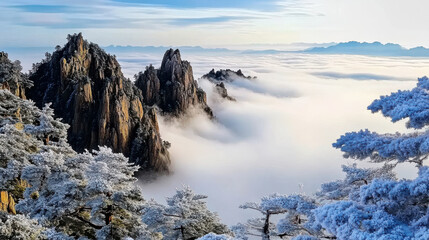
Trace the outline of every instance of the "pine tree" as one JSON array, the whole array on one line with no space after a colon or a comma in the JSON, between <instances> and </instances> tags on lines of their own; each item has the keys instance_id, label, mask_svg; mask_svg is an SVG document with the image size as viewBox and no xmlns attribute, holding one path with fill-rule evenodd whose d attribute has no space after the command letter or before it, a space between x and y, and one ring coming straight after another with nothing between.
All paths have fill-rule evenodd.
<instances>
[{"instance_id":1,"label":"pine tree","mask_svg":"<svg viewBox=\"0 0 429 240\"><path fill-rule=\"evenodd\" d=\"M167 207L150 201L144 211L143 217L143 221L147 224L149 229L154 232L162 232L164 239L196 239L210 233L223 234L227 234L231 232L225 225L221 223L219 217L208 209L204 200L207 196L196 194L188 187L184 187L183 189L177 190L175 195L173 197L167 198Z\"/></svg>"},{"instance_id":2,"label":"pine tree","mask_svg":"<svg viewBox=\"0 0 429 240\"><path fill-rule=\"evenodd\" d=\"M316 221L329 232L342 239L429 239L429 210L428 206L429 198L429 168L423 164L429 153L429 134L427 130L406 134L381 134L367 130L362 130L358 132L351 132L341 136L333 146L342 150L345 157L360 160L368 159L372 162L384 164L384 166L376 170L352 168L346 169L347 175L345 181L322 185L322 195L331 199L342 199L323 205L314 211ZM417 87L411 90L397 92L374 101L368 108L374 113L379 111L394 122L404 119L408 119L407 128L422 129L429 125L429 80L426 76L418 79ZM417 178L410 180L404 179L397 181L392 171L396 165L404 162L413 163L419 169Z\"/></svg>"}]
</instances>

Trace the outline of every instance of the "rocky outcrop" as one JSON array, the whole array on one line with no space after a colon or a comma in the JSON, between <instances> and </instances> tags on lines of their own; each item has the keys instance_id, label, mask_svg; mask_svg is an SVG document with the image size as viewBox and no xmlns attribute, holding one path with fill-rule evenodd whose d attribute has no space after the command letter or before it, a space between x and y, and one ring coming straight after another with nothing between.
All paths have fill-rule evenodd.
<instances>
[{"instance_id":1,"label":"rocky outcrop","mask_svg":"<svg viewBox=\"0 0 429 240\"><path fill-rule=\"evenodd\" d=\"M8 59L8 54L4 52L0 52L0 89L6 89L10 91L15 95L26 100L25 89L32 86L32 82L28 80L28 75L21 72L22 68L19 61L15 61L13 62Z\"/></svg>"},{"instance_id":2,"label":"rocky outcrop","mask_svg":"<svg viewBox=\"0 0 429 240\"><path fill-rule=\"evenodd\" d=\"M227 89L226 88L223 82L219 82L221 83L216 84L215 88L217 93L223 98L231 101L236 101L236 99L228 95Z\"/></svg>"},{"instance_id":3,"label":"rocky outcrop","mask_svg":"<svg viewBox=\"0 0 429 240\"><path fill-rule=\"evenodd\" d=\"M6 191L0 191L0 211L2 211L7 212L12 214L16 214L15 206L15 202L12 196Z\"/></svg>"},{"instance_id":4,"label":"rocky outcrop","mask_svg":"<svg viewBox=\"0 0 429 240\"><path fill-rule=\"evenodd\" d=\"M229 83L239 78L244 79L248 79L248 80L256 78L257 77L245 76L242 72L240 68L238 71L235 71L228 69L225 70L221 69L217 71L216 72L213 68L210 72L202 76L202 78L204 78L216 85L215 88L216 92L223 98L232 101L236 101L236 99L228 95L228 93L224 83L226 82Z\"/></svg>"},{"instance_id":5,"label":"rocky outcrop","mask_svg":"<svg viewBox=\"0 0 429 240\"><path fill-rule=\"evenodd\" d=\"M221 82L231 82L238 78L247 79L253 79L257 77L245 76L242 72L240 68L238 71L235 71L228 69L225 70L221 69L217 71L216 72L213 68L209 73L202 76L202 78L205 78L212 82L217 84Z\"/></svg>"},{"instance_id":6,"label":"rocky outcrop","mask_svg":"<svg viewBox=\"0 0 429 240\"><path fill-rule=\"evenodd\" d=\"M198 87L198 83L194 80L192 68L189 62L181 59L180 51L178 50L169 49L164 55L160 69L156 69L152 66L147 67L145 71L138 74L136 77L135 85L141 90L144 98L144 103L150 106L156 105L165 113L179 116L186 112L189 107L194 106L201 106L210 117L213 117L213 112L207 104L206 94L202 89Z\"/></svg>"},{"instance_id":7,"label":"rocky outcrop","mask_svg":"<svg viewBox=\"0 0 429 240\"><path fill-rule=\"evenodd\" d=\"M99 146L109 146L116 152L120 152L129 157L131 161L140 165L146 169L153 169L159 171L164 171L168 169L170 161L166 145L160 137L156 115L153 109L144 106L141 91L128 79L123 76L120 66L115 57L106 53L97 45L84 40L80 33L68 36L68 42L63 48L59 48L38 65L37 70L29 77L35 84L28 92L28 96L40 107L47 103L51 102L57 116L70 125L68 137L69 142L76 151L81 152L85 149L95 149Z\"/></svg>"}]
</instances>

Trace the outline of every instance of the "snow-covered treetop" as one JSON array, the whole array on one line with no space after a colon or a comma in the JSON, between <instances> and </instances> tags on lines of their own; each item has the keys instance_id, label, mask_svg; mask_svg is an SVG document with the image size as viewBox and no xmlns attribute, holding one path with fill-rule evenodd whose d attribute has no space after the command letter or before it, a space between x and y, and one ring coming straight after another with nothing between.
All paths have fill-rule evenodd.
<instances>
[{"instance_id":1,"label":"snow-covered treetop","mask_svg":"<svg viewBox=\"0 0 429 240\"><path fill-rule=\"evenodd\" d=\"M54 119L54 112L52 108L50 108L50 104L46 104L40 113L37 120L38 124L36 125L29 125L24 128L26 132L35 136L39 139L47 140L45 139L48 138L53 139L57 141L61 139L67 139L67 130L69 127L69 125L62 123L60 119Z\"/></svg>"},{"instance_id":2,"label":"snow-covered treetop","mask_svg":"<svg viewBox=\"0 0 429 240\"><path fill-rule=\"evenodd\" d=\"M18 122L21 122L25 124L34 123L35 120L40 111L34 104L34 103L30 101L26 101L14 95L10 91L4 90L0 90L0 125L2 126L6 124L14 124Z\"/></svg>"},{"instance_id":3,"label":"snow-covered treetop","mask_svg":"<svg viewBox=\"0 0 429 240\"><path fill-rule=\"evenodd\" d=\"M282 211L293 211L304 214L309 214L311 210L317 207L315 201L311 198L307 196L301 195L286 195L274 194L267 197L262 197L260 206L262 210L267 211L271 211L275 212Z\"/></svg>"},{"instance_id":4,"label":"snow-covered treetop","mask_svg":"<svg viewBox=\"0 0 429 240\"><path fill-rule=\"evenodd\" d=\"M212 233L210 233L200 238L197 239L200 240L232 240L237 238L234 238L228 235L222 234L220 235Z\"/></svg>"},{"instance_id":5,"label":"snow-covered treetop","mask_svg":"<svg viewBox=\"0 0 429 240\"><path fill-rule=\"evenodd\" d=\"M362 160L368 158L375 162L387 162L391 161L402 162L412 162L417 164L417 166L421 166L429 153L429 131L406 134L380 134L366 129L355 132L350 132L343 135L332 145L344 152L344 156ZM417 87L411 90L403 91L399 91L388 96L384 96L374 102L367 108L373 112L381 111L384 116L391 118L393 122L408 118L407 127L419 129L424 127L429 124L429 80L426 76L418 79Z\"/></svg>"},{"instance_id":6,"label":"snow-covered treetop","mask_svg":"<svg viewBox=\"0 0 429 240\"><path fill-rule=\"evenodd\" d=\"M383 96L376 100L367 108L374 113L380 111L381 111L384 116L389 117L395 122L405 118L409 118L407 125L408 128L414 128L419 129L429 124L429 79L425 76L418 79L417 87L411 90L401 91L401 90L388 96Z\"/></svg>"},{"instance_id":7,"label":"snow-covered treetop","mask_svg":"<svg viewBox=\"0 0 429 240\"><path fill-rule=\"evenodd\" d=\"M265 216L261 218L254 218L250 219L244 224L241 223L232 227L232 229L236 237L240 239L247 239L248 236L259 236L263 239L268 239L272 236L281 237L289 237L310 234L316 236L325 236L319 225L314 222L313 210L317 208L319 204L312 198L308 196L299 194L285 195L277 194L273 194L262 198L260 203L253 203L251 202L241 205L240 208L257 210ZM280 215L282 218L275 225L270 219L270 215Z\"/></svg>"},{"instance_id":8,"label":"snow-covered treetop","mask_svg":"<svg viewBox=\"0 0 429 240\"><path fill-rule=\"evenodd\" d=\"M208 197L204 195L196 194L189 186L185 186L181 189L177 189L175 195L167 199L167 206L159 204L153 201L149 201L144 208L142 217L143 221L148 227L149 231L162 233L164 239L168 240L183 239L195 239L210 233L221 234L229 234L230 232L226 225L222 224L217 214L208 209L204 200Z\"/></svg>"},{"instance_id":9,"label":"snow-covered treetop","mask_svg":"<svg viewBox=\"0 0 429 240\"><path fill-rule=\"evenodd\" d=\"M355 164L347 166L345 165L342 166L343 171L346 175L345 179L322 184L320 191L315 194L322 199L331 200L339 200L346 199L349 195L357 190L362 186L371 183L375 179L389 179L396 180L396 174L392 171L395 165L391 164L386 164L379 168L360 168Z\"/></svg>"},{"instance_id":10,"label":"snow-covered treetop","mask_svg":"<svg viewBox=\"0 0 429 240\"><path fill-rule=\"evenodd\" d=\"M32 82L28 79L28 75L21 72L22 70L21 62L17 60L13 62L8 59L8 54L4 52L0 52L0 84L7 83L13 88L17 87L17 85L21 85L25 88L30 87L32 86Z\"/></svg>"}]
</instances>

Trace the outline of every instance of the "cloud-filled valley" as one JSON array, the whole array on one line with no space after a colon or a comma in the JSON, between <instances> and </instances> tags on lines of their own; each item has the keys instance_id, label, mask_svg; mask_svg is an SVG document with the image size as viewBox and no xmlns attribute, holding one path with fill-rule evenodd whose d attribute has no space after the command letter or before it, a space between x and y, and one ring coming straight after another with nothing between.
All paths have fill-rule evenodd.
<instances>
[{"instance_id":1,"label":"cloud-filled valley","mask_svg":"<svg viewBox=\"0 0 429 240\"><path fill-rule=\"evenodd\" d=\"M379 132L407 131L401 122L394 124L379 114L371 114L366 108L375 98L400 89L408 89L414 86L417 78L429 73L429 59L405 59L376 57L327 55L288 53L269 55L260 54L212 53L181 51L182 58L191 62L196 79L213 69L241 69L245 75L256 76L256 79L238 79L226 85L229 95L238 100L234 102L223 100L214 91L213 84L206 80L199 79L199 85L207 92L209 104L213 110L217 120L212 121L196 110L179 120L169 120L159 117L162 138L171 142L172 174L160 177L149 183L142 181L141 186L146 199L154 198L161 203L183 185L190 185L195 191L209 196L207 201L210 209L218 212L224 222L230 225L257 215L253 212L239 209L240 204L250 201L256 201L265 195L276 192L283 193L305 192L311 194L319 188L321 183L342 177L341 165L354 162L342 158L342 153L330 145L345 132L367 128ZM150 64L159 67L162 54L150 52L111 52L116 55L126 76L130 78ZM30 62L37 62L43 54L32 54L24 56L11 52L11 59L22 59L24 67L28 70ZM416 174L413 168L401 167L399 176L408 177Z\"/></svg>"},{"instance_id":2,"label":"cloud-filled valley","mask_svg":"<svg viewBox=\"0 0 429 240\"><path fill-rule=\"evenodd\" d=\"M320 183L342 177L340 165L353 162L342 158L342 153L330 145L344 132L368 128L375 131L386 132L407 131L400 123L394 124L380 115L370 113L366 108L375 98L393 91L410 88L414 85L418 76L423 76L428 67L416 67L415 63L423 65L429 60L407 60L353 56L338 56L293 54L244 56L240 55L220 56L212 56L182 53L183 58L191 61L196 79L214 68L242 69L245 74L258 77L250 80L240 79L226 85L229 95L237 99L237 102L226 101L214 93L213 85L206 80L199 78L199 84L208 93L208 100L216 116L216 121L211 121L202 114L193 111L185 118L171 122L160 117L161 136L172 143L171 151L173 163L173 174L159 178L154 182L141 185L146 197L152 197L161 202L183 184L209 196L208 203L213 210L217 211L227 224L233 224L250 216L256 216L253 212L239 209L239 205L248 201L257 201L260 197L274 192L285 193L301 192L312 193L320 187ZM371 77L354 81L353 74L363 69L371 72L368 76L384 76L387 71L395 77L381 81L373 81ZM310 73L323 70L347 76L336 81ZM130 73L142 68L143 64L136 62L123 63L124 72ZM400 176L409 177L416 173L408 167L404 167L399 170ZM154 65L159 67L159 62L154 61Z\"/></svg>"}]
</instances>

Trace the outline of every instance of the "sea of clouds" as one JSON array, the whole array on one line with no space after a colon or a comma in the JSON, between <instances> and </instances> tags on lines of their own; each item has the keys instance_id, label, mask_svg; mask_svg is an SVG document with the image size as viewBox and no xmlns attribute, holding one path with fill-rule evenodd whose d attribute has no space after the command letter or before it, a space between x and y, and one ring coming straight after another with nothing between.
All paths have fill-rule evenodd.
<instances>
[{"instance_id":1,"label":"sea of clouds","mask_svg":"<svg viewBox=\"0 0 429 240\"><path fill-rule=\"evenodd\" d=\"M146 197L152 197L161 202L184 184L189 185L197 192L208 195L207 201L210 208L218 213L226 224L234 224L250 217L257 217L258 213L237 208L240 204L250 201L258 201L262 196L277 192L287 194L297 192L311 194L317 191L321 183L337 179L342 177L341 164L353 164L352 160L343 159L342 153L330 145L344 132L368 128L373 131L383 132L409 131L404 126L404 121L394 124L380 114L373 114L365 108L376 98L399 89L409 89L416 85L417 78L429 73L429 59L386 58L343 55L312 55L288 53L273 55L253 55L232 54L224 56L203 54L188 54L182 51L182 58L191 61L196 79L214 68L242 69L245 74L258 77L252 80L240 79L226 85L229 95L237 99L237 102L223 100L213 91L213 85L206 80L199 79L200 86L207 92L209 104L213 109L216 116L216 121L210 121L205 115L195 111L188 116L173 122L160 118L160 126L162 137L172 143L171 151L173 175L158 178L155 182L141 184ZM413 166L401 166L398 171L400 177L412 177L415 173ZM123 63L124 72L135 72L143 67L139 62ZM161 55L155 58L154 65L159 67Z\"/></svg>"},{"instance_id":2,"label":"sea of clouds","mask_svg":"<svg viewBox=\"0 0 429 240\"><path fill-rule=\"evenodd\" d=\"M199 193L208 195L207 203L210 209L217 212L225 223L231 225L251 217L257 217L258 213L237 208L240 204L250 201L256 201L265 195L277 192L285 194L297 192L311 194L317 191L321 183L341 178L341 164L352 164L353 160L343 159L341 152L330 145L340 136L348 131L353 131L367 128L381 133L406 132L403 121L394 124L380 114L373 114L365 108L377 97L402 89L409 89L415 86L418 77L429 74L429 59L417 58L390 58L344 55L320 55L289 53L269 55L226 53L182 52L182 58L191 62L195 77L208 96L208 101L217 119L211 122L201 111L195 109L181 119L170 121L159 117L162 137L171 143L172 174L160 177L149 183L140 181L146 199L153 198L162 203L167 196L172 196L177 188L188 185ZM213 85L200 77L212 69L241 69L247 75L258 77L251 80L238 79L226 85L229 94L238 100L233 102L220 99L213 89ZM125 75L130 78L150 63L159 68L163 53L125 53L117 52L117 56ZM402 166L398 171L400 177L412 177L415 173L413 166Z\"/></svg>"}]
</instances>

